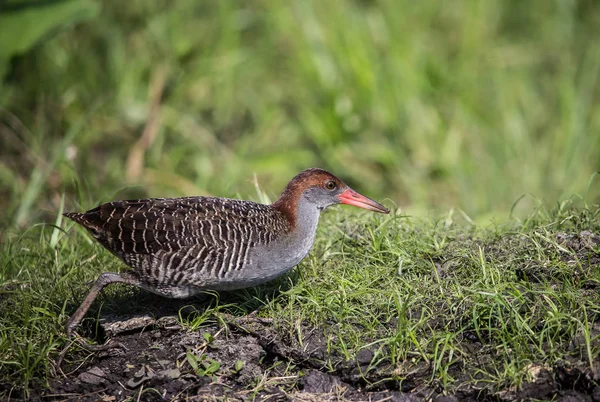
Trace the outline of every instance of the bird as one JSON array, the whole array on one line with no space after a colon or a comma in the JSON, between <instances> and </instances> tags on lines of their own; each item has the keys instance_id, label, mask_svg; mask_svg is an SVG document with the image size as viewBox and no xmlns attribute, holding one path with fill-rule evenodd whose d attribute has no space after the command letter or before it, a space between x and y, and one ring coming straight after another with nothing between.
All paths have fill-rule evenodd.
<instances>
[{"instance_id":1,"label":"bird","mask_svg":"<svg viewBox=\"0 0 600 402\"><path fill-rule=\"evenodd\" d=\"M67 337L71 337L94 301L104 287L114 283L125 283L168 298L187 298L207 290L228 291L255 286L272 280L291 270L309 253L314 241L321 212L333 204L346 204L385 214L390 212L387 208L355 191L331 173L319 168L310 168L299 173L289 182L277 200L269 205L243 200L202 196L193 196L177 198L155 198L115 201L102 204L84 213L66 212L65 216L85 228L102 246L122 260L131 270L101 273L85 298L66 324Z\"/></svg>"}]
</instances>

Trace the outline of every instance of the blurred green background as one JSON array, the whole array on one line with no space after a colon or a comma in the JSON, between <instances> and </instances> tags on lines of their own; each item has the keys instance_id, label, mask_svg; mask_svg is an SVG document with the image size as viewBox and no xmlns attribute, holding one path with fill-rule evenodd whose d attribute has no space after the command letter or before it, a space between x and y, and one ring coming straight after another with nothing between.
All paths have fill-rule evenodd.
<instances>
[{"instance_id":1,"label":"blurred green background","mask_svg":"<svg viewBox=\"0 0 600 402\"><path fill-rule=\"evenodd\" d=\"M600 3L595 0L490 0L422 1L396 0L116 1L0 1L0 227L26 227L36 222L53 220L64 196L67 209L86 208L117 197L211 195L258 199L254 178L270 198L275 198L294 174L312 165L326 168L345 179L350 185L376 199L386 199L415 213L458 208L474 219L507 216L514 202L524 194L534 195L518 206L528 210L539 198L551 203L579 194L598 201L600 183L587 184L600 166Z\"/></svg>"}]
</instances>

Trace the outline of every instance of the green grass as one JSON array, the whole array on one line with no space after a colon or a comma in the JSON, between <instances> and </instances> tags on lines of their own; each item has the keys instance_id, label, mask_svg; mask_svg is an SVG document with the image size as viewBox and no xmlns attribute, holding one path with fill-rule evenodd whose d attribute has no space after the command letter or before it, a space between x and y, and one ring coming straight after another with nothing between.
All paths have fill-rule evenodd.
<instances>
[{"instance_id":1,"label":"green grass","mask_svg":"<svg viewBox=\"0 0 600 402\"><path fill-rule=\"evenodd\" d=\"M453 214L425 219L394 213L387 217L359 214L348 208L325 214L313 252L292 274L273 284L240 292L226 303L213 298L205 311L187 312L180 317L190 330L201 331L204 325L219 319L221 312L238 315L261 306L261 316L273 318L275 329L301 345L308 332L321 331L327 343L330 370L342 361L352 362L363 348L374 353L368 371L385 369L388 376L380 381L404 381L419 370L427 373L426 382L449 389L461 383L483 384L493 390L517 387L530 378L530 365L551 366L561 361L581 361L593 367L600 352L600 332L597 327L600 302L598 293L600 245L585 242L586 232L600 233L600 208L575 209L567 202L552 210L542 206L525 221L473 227L455 222ZM0 382L15 384L16 389L42 385L47 377L55 372L51 361L64 344L63 325L99 273L124 266L80 231L70 230L67 236L53 226L38 226L3 246L0 275ZM93 328L96 316L123 309L123 301L138 297L155 298L131 287L107 287L88 315L84 327ZM51 247L52 236L59 231L58 241Z\"/></svg>"},{"instance_id":2,"label":"green grass","mask_svg":"<svg viewBox=\"0 0 600 402\"><path fill-rule=\"evenodd\" d=\"M100 15L76 26L66 26L28 53L15 60L1 90L0 180L2 224L24 227L53 217L64 191L71 209L76 198L85 207L113 197L250 194L254 172L273 197L295 173L312 165L332 170L374 197L385 197L420 214L432 207L457 208L484 222L496 212L503 216L523 193L552 202L583 192L591 174L600 168L600 95L598 78L600 73L600 7L593 1L570 2L535 0L524 5L519 1L464 0L452 3L397 1L265 1L255 2L183 0L173 3L102 1ZM526 215L536 203L519 206ZM596 185L590 199L599 199Z\"/></svg>"}]
</instances>

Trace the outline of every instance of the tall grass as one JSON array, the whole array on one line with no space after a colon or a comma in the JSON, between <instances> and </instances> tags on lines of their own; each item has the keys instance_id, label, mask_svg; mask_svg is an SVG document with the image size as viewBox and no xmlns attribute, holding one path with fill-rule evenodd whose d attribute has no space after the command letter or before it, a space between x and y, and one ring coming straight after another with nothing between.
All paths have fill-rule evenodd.
<instances>
[{"instance_id":1,"label":"tall grass","mask_svg":"<svg viewBox=\"0 0 600 402\"><path fill-rule=\"evenodd\" d=\"M590 175L600 168L600 40L600 7L595 1L519 1L465 0L452 2L392 0L370 1L232 1L124 2L104 0L99 17L55 34L23 57L15 60L0 94L0 192L1 224L23 226L53 216L65 191L68 209L76 202L85 207L117 196L207 194L247 197L253 193L253 172L272 198L297 171L313 165L331 169L359 189L420 210L433 207L460 208L470 216L484 218L489 213L506 212L523 193L551 201L584 192ZM589 197L596 200L600 192L596 184Z\"/></svg>"}]
</instances>

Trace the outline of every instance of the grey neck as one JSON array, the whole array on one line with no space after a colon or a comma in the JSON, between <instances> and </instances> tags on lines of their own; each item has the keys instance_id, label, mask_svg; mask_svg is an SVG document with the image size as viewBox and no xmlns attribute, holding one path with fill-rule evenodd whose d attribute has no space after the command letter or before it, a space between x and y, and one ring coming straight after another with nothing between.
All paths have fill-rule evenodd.
<instances>
[{"instance_id":1,"label":"grey neck","mask_svg":"<svg viewBox=\"0 0 600 402\"><path fill-rule=\"evenodd\" d=\"M273 274L285 272L300 262L308 253L312 247L315 237L320 214L320 209L313 203L309 201L306 197L302 197L296 205L296 216L295 227L286 235L282 236L275 242L270 244L263 250L257 250L258 255L256 261L262 268L272 272Z\"/></svg>"},{"instance_id":2,"label":"grey neck","mask_svg":"<svg viewBox=\"0 0 600 402\"><path fill-rule=\"evenodd\" d=\"M308 200L305 196L302 196L297 204L296 213L296 225L290 237L298 239L298 238L309 239L311 245L314 240L321 211L321 209L313 203Z\"/></svg>"}]
</instances>

